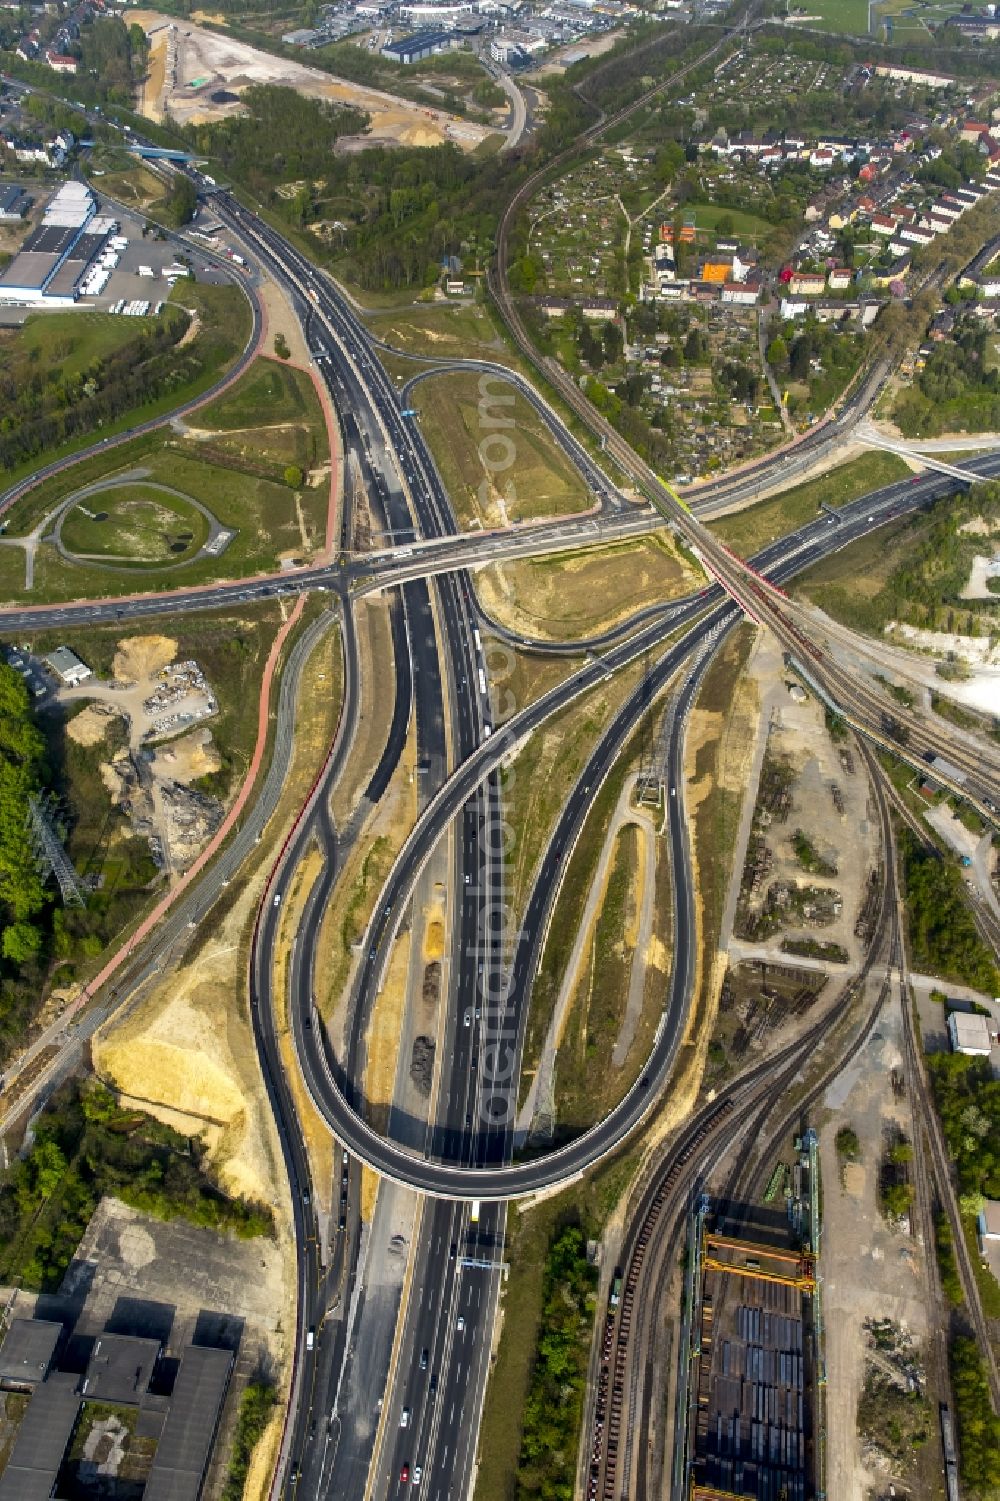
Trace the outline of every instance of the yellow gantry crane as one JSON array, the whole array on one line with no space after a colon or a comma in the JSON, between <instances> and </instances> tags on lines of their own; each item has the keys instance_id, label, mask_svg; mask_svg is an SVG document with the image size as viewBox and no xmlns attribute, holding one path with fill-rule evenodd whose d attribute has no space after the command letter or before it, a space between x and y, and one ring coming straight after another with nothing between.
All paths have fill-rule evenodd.
<instances>
[{"instance_id":1,"label":"yellow gantry crane","mask_svg":"<svg viewBox=\"0 0 1000 1501\"><path fill-rule=\"evenodd\" d=\"M702 1258L704 1269L793 1287L801 1291L814 1291L816 1284L814 1256L808 1251L786 1251L714 1233L707 1230L703 1233ZM719 1257L718 1251L739 1251L745 1259L738 1263ZM787 1268L764 1269L762 1261L773 1263L788 1263Z\"/></svg>"}]
</instances>

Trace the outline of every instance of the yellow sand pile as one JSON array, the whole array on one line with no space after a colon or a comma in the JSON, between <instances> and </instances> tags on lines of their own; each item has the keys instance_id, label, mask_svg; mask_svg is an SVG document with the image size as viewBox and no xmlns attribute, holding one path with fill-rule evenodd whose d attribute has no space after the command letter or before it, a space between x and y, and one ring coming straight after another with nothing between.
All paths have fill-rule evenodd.
<instances>
[{"instance_id":1,"label":"yellow sand pile","mask_svg":"<svg viewBox=\"0 0 1000 1501\"><path fill-rule=\"evenodd\" d=\"M177 651L177 642L165 636L149 635L127 638L120 641L113 662L113 674L116 681L132 684L154 674L174 661Z\"/></svg>"},{"instance_id":2,"label":"yellow sand pile","mask_svg":"<svg viewBox=\"0 0 1000 1501\"><path fill-rule=\"evenodd\" d=\"M114 715L113 711L94 705L89 705L67 723L66 730L67 736L76 743L86 747L100 744L105 738L110 720Z\"/></svg>"}]
</instances>

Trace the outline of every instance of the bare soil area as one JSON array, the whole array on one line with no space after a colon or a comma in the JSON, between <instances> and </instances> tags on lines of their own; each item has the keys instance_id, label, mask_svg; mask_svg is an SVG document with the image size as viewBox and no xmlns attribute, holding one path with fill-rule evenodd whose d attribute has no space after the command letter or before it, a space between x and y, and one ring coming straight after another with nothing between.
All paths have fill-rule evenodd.
<instances>
[{"instance_id":1,"label":"bare soil area","mask_svg":"<svg viewBox=\"0 0 1000 1501\"><path fill-rule=\"evenodd\" d=\"M750 958L756 949L781 952L782 943L834 945L852 963L860 958L861 942L855 930L877 853L876 830L870 815L867 784L850 749L834 745L826 727L823 705L810 696L802 703L774 645L754 653L753 666L764 711L764 743L758 742L751 787L757 799L736 915L737 940L730 947ZM798 957L808 957L800 947Z\"/></svg>"},{"instance_id":2,"label":"bare soil area","mask_svg":"<svg viewBox=\"0 0 1000 1501\"><path fill-rule=\"evenodd\" d=\"M267 84L289 87L302 94L354 107L370 116L370 134L383 141L411 146L431 146L449 142L468 152L475 149L492 131L445 111L417 104L384 92L342 80L320 70L266 53L244 42L153 11L134 10L128 18L164 41L158 42L141 103L142 112L150 119L161 120L168 116L179 124L198 124L220 119L240 111L239 97L250 85ZM160 53L172 41L175 55L173 70L165 65ZM219 93L237 96L235 101L214 98Z\"/></svg>"},{"instance_id":3,"label":"bare soil area","mask_svg":"<svg viewBox=\"0 0 1000 1501\"><path fill-rule=\"evenodd\" d=\"M258 283L257 290L266 308L268 336L272 348L276 337L282 334L287 344L292 362L308 368L310 357L300 322L293 312L283 291L270 277L264 276Z\"/></svg>"},{"instance_id":4,"label":"bare soil area","mask_svg":"<svg viewBox=\"0 0 1000 1501\"><path fill-rule=\"evenodd\" d=\"M60 690L59 699L65 705L88 704L67 726L67 734L81 745L94 746L106 743L114 720L124 721L127 740L100 767L102 779L114 802L128 810L133 832L148 839L155 859L174 878L188 868L215 832L224 814L222 802L195 787L199 779L218 770L222 763L209 728L201 722L218 711L215 697L195 664L176 664L177 643L168 637L151 635L122 639L114 656L112 680L91 679L77 687ZM150 742L172 734L173 738L152 748ZM181 733L189 723L198 726Z\"/></svg>"},{"instance_id":5,"label":"bare soil area","mask_svg":"<svg viewBox=\"0 0 1000 1501\"><path fill-rule=\"evenodd\" d=\"M687 561L662 538L647 539L584 551L569 557L559 555L504 563L476 572L476 589L485 610L508 629L553 640L574 639L607 630L642 607L682 596L699 586L701 579Z\"/></svg>"},{"instance_id":6,"label":"bare soil area","mask_svg":"<svg viewBox=\"0 0 1000 1501\"><path fill-rule=\"evenodd\" d=\"M827 1495L848 1498L886 1494L890 1476L863 1457L856 1429L857 1406L865 1375L865 1319L893 1319L920 1346L927 1338L924 1249L905 1228L891 1227L880 1213L877 1200L879 1164L888 1132L897 1127L912 1137L912 1120L907 1100L895 1096L891 1076L902 1066L901 1017L895 999L883 1011L880 1022L854 1062L830 1086L823 1102L829 1113L820 1135L824 1227L820 1268L825 1300L827 1382L826 1391L828 1442ZM840 1168L835 1145L836 1132L849 1125L861 1144L861 1162ZM916 1487L914 1495L934 1494Z\"/></svg>"}]
</instances>

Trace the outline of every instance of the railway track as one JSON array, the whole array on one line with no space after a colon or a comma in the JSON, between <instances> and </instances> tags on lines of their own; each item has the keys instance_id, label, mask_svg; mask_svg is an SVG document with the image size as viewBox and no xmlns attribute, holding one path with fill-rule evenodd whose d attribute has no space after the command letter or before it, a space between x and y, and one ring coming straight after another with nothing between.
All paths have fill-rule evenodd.
<instances>
[{"instance_id":1,"label":"railway track","mask_svg":"<svg viewBox=\"0 0 1000 1501\"><path fill-rule=\"evenodd\" d=\"M613 1501L632 1494L635 1447L648 1431L655 1343L651 1333L660 1316L673 1268L681 1212L689 1206L697 1180L712 1168L733 1146L733 1117L739 1080L731 1091L699 1114L650 1178L640 1198L626 1244L618 1305L608 1308L599 1336L601 1341L586 1458L586 1501ZM862 967L819 1022L774 1058L744 1076L739 1140L761 1141L767 1131L765 1152L739 1162L723 1191L730 1200L752 1193L772 1145L784 1140L796 1117L809 1108L867 1041L890 992L893 968L898 968L897 894L894 869L888 864L876 924ZM830 1030L830 1018L844 1017L862 995L873 970L884 962L886 970L875 1000L848 1043L773 1128L767 1124L797 1075ZM640 1457L633 1491L637 1501L663 1493L659 1470L659 1448L648 1447ZM891 849L891 818L888 801L879 791L875 793L884 850ZM875 764L866 747L861 749L867 765ZM753 1091L754 1076L761 1080L761 1090Z\"/></svg>"},{"instance_id":2,"label":"railway track","mask_svg":"<svg viewBox=\"0 0 1000 1501\"><path fill-rule=\"evenodd\" d=\"M762 1187L769 1161L796 1123L868 1041L898 976L902 999L907 1068L915 1119L914 1165L919 1233L925 1247L929 1294L939 1313L930 1359L940 1400L942 1459L951 1498L956 1481L943 1305L934 1255L933 1204L950 1205L950 1221L970 1317L987 1360L994 1402L998 1395L996 1365L950 1183L947 1155L929 1093L911 1017L892 814L900 811L895 791L870 748L859 738L858 751L866 766L879 819L885 874L877 924L861 970L832 1009L838 1011L858 1000L876 968L886 967L875 998L849 1045L775 1122L774 1113L826 1024L822 1022L808 1032L808 1046L773 1063L772 1085L748 1102L752 1113L739 1132L740 1140L765 1143L760 1151L740 1159L727 1179L721 1196L731 1202L750 1201ZM656 1348L654 1336L674 1271L684 1210L689 1207L698 1177L710 1170L732 1146L731 1120L734 1101L722 1100L717 1115L701 1118L644 1190L627 1240L619 1310L609 1308L604 1320L587 1460L587 1501L618 1501L626 1495L640 1501L663 1494L662 1443L649 1443Z\"/></svg>"}]
</instances>

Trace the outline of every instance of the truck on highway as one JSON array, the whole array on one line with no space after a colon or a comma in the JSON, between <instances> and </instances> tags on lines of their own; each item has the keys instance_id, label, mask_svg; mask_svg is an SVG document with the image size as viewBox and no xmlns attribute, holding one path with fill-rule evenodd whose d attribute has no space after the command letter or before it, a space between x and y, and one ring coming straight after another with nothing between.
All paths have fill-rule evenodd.
<instances>
[{"instance_id":1,"label":"truck on highway","mask_svg":"<svg viewBox=\"0 0 1000 1501\"><path fill-rule=\"evenodd\" d=\"M470 1225L477 1225L480 1217L480 1211L481 1205L479 1200L472 1202L470 1213Z\"/></svg>"}]
</instances>

